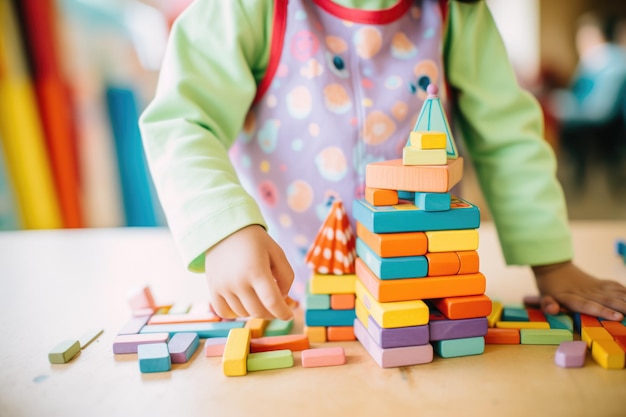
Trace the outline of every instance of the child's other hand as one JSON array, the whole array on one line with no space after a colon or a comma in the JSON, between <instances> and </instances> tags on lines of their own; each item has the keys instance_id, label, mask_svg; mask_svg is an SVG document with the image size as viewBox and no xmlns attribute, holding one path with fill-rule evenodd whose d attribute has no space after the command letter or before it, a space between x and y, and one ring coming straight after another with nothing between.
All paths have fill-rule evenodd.
<instances>
[{"instance_id":1,"label":"child's other hand","mask_svg":"<svg viewBox=\"0 0 626 417\"><path fill-rule=\"evenodd\" d=\"M205 264L212 306L216 313L223 318L252 317L271 319L276 318L287 320L293 317L293 313L285 300L294 278L294 273L283 251L260 225L251 225L237 231L210 249L205 256Z\"/></svg>"},{"instance_id":2,"label":"child's other hand","mask_svg":"<svg viewBox=\"0 0 626 417\"><path fill-rule=\"evenodd\" d=\"M626 287L617 282L608 280L600 280L588 274L580 269L571 262L566 262L557 264L532 267L541 296L541 307L545 314L557 314L562 307L573 311L607 319L621 321L626 313Z\"/></svg>"}]
</instances>

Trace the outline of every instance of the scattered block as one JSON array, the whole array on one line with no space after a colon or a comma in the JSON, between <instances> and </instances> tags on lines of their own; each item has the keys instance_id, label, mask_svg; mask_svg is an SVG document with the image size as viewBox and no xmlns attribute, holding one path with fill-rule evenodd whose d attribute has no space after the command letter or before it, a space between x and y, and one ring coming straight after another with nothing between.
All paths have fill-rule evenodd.
<instances>
[{"instance_id":1,"label":"scattered block","mask_svg":"<svg viewBox=\"0 0 626 417\"><path fill-rule=\"evenodd\" d=\"M92 328L94 329L90 329L80 336L79 341L81 350L82 349L83 349L96 339L103 333L103 329L101 328Z\"/></svg>"},{"instance_id":2,"label":"scattered block","mask_svg":"<svg viewBox=\"0 0 626 417\"><path fill-rule=\"evenodd\" d=\"M463 171L463 157L453 159L448 159L446 165L404 165L402 159L387 160L379 162L371 163L366 166L366 172L365 176L366 187L397 190L429 192L447 192L462 179Z\"/></svg>"},{"instance_id":3,"label":"scattered block","mask_svg":"<svg viewBox=\"0 0 626 417\"><path fill-rule=\"evenodd\" d=\"M545 315L546 318L551 328L556 329L565 329L574 332L574 326L572 318L566 314L559 314L557 315Z\"/></svg>"},{"instance_id":4,"label":"scattered block","mask_svg":"<svg viewBox=\"0 0 626 417\"><path fill-rule=\"evenodd\" d=\"M266 336L273 336L286 335L290 333L293 327L294 322L293 319L287 320L274 319L270 321L265 329L264 334Z\"/></svg>"},{"instance_id":5,"label":"scattered block","mask_svg":"<svg viewBox=\"0 0 626 417\"><path fill-rule=\"evenodd\" d=\"M520 332L521 340L521 344L548 345L559 345L565 341L573 341L573 333L568 330L562 329L521 329Z\"/></svg>"},{"instance_id":6,"label":"scattered block","mask_svg":"<svg viewBox=\"0 0 626 417\"><path fill-rule=\"evenodd\" d=\"M195 323L203 323L218 322L222 320L215 314L210 312L204 313L194 313L164 314L156 314L150 317L148 321L148 325L163 324Z\"/></svg>"},{"instance_id":7,"label":"scattered block","mask_svg":"<svg viewBox=\"0 0 626 417\"><path fill-rule=\"evenodd\" d=\"M249 329L243 328L238 328L234 329L231 329L228 335L222 358L223 373L227 376L242 376L247 374L247 359L250 348L251 333Z\"/></svg>"},{"instance_id":8,"label":"scattered block","mask_svg":"<svg viewBox=\"0 0 626 417\"><path fill-rule=\"evenodd\" d=\"M151 344L143 344L138 346L137 350L140 372L145 373L166 372L171 370L171 361L169 351L166 343L155 343Z\"/></svg>"},{"instance_id":9,"label":"scattered block","mask_svg":"<svg viewBox=\"0 0 626 417\"><path fill-rule=\"evenodd\" d=\"M206 357L213 357L222 356L223 354L227 339L227 337L217 337L215 338L207 338L205 342L204 348L204 352Z\"/></svg>"},{"instance_id":10,"label":"scattered block","mask_svg":"<svg viewBox=\"0 0 626 417\"><path fill-rule=\"evenodd\" d=\"M546 330L550 329L549 322L540 322L518 321L500 321L495 324L495 328L503 328L526 329L542 329Z\"/></svg>"},{"instance_id":11,"label":"scattered block","mask_svg":"<svg viewBox=\"0 0 626 417\"><path fill-rule=\"evenodd\" d=\"M326 331L326 327L322 326L305 326L305 333L309 339L310 343L325 343L327 340Z\"/></svg>"},{"instance_id":12,"label":"scattered block","mask_svg":"<svg viewBox=\"0 0 626 417\"><path fill-rule=\"evenodd\" d=\"M592 349L592 356L599 365L606 369L622 369L625 365L626 354L618 344L614 340L602 339L593 340Z\"/></svg>"},{"instance_id":13,"label":"scattered block","mask_svg":"<svg viewBox=\"0 0 626 417\"><path fill-rule=\"evenodd\" d=\"M414 201L415 205L421 209L427 211L448 211L451 207L451 193L434 193L416 192L415 194Z\"/></svg>"},{"instance_id":14,"label":"scattered block","mask_svg":"<svg viewBox=\"0 0 626 417\"><path fill-rule=\"evenodd\" d=\"M254 353L250 353L247 357L247 363L246 361L247 371L251 372L256 371L260 371L293 367L294 363L293 353L289 350L277 350L275 351L271 351Z\"/></svg>"},{"instance_id":15,"label":"scattered block","mask_svg":"<svg viewBox=\"0 0 626 417\"><path fill-rule=\"evenodd\" d=\"M555 364L563 368L582 367L585 363L587 351L587 346L585 342L581 341L565 341L561 342L555 354Z\"/></svg>"},{"instance_id":16,"label":"scattered block","mask_svg":"<svg viewBox=\"0 0 626 417\"><path fill-rule=\"evenodd\" d=\"M302 334L295 334L291 335L267 336L263 337L250 339L250 352L256 353L259 352L263 352L275 350L283 350L300 351L310 348L308 335Z\"/></svg>"},{"instance_id":17,"label":"scattered block","mask_svg":"<svg viewBox=\"0 0 626 417\"><path fill-rule=\"evenodd\" d=\"M489 314L487 318L488 318L489 327L494 328L497 322L502 321L503 305L500 301L493 301L492 299L492 310L490 314Z\"/></svg>"},{"instance_id":18,"label":"scattered block","mask_svg":"<svg viewBox=\"0 0 626 417\"><path fill-rule=\"evenodd\" d=\"M398 192L394 190L381 189L366 187L364 197L367 202L374 206L383 206L394 205L398 204Z\"/></svg>"},{"instance_id":19,"label":"scattered block","mask_svg":"<svg viewBox=\"0 0 626 417\"><path fill-rule=\"evenodd\" d=\"M193 333L176 333L170 340L167 345L170 356L171 363L179 364L188 362L199 346L199 338L197 334Z\"/></svg>"},{"instance_id":20,"label":"scattered block","mask_svg":"<svg viewBox=\"0 0 626 417\"><path fill-rule=\"evenodd\" d=\"M61 342L48 352L48 356L49 362L53 364L63 364L69 362L73 358L80 352L81 348L80 342L78 340L70 339Z\"/></svg>"},{"instance_id":21,"label":"scattered block","mask_svg":"<svg viewBox=\"0 0 626 417\"><path fill-rule=\"evenodd\" d=\"M487 333L485 336L485 344L520 344L520 329L508 329L491 327L487 329Z\"/></svg>"},{"instance_id":22,"label":"scattered block","mask_svg":"<svg viewBox=\"0 0 626 417\"><path fill-rule=\"evenodd\" d=\"M321 367L342 365L346 363L345 351L343 347L325 347L327 348L309 349L302 351L301 358L302 366L306 368Z\"/></svg>"},{"instance_id":23,"label":"scattered block","mask_svg":"<svg viewBox=\"0 0 626 417\"><path fill-rule=\"evenodd\" d=\"M425 231L428 241L428 252L442 252L465 251L474 251L478 249L479 241L478 229L465 229L463 230L451 230L429 231Z\"/></svg>"},{"instance_id":24,"label":"scattered block","mask_svg":"<svg viewBox=\"0 0 626 417\"><path fill-rule=\"evenodd\" d=\"M230 330L236 328L243 328L246 322L238 321L222 321L220 322L198 323L184 323L164 324L146 325L140 330L140 334L155 333L168 333L172 335L176 333L197 333L200 338L223 337L227 337Z\"/></svg>"},{"instance_id":25,"label":"scattered block","mask_svg":"<svg viewBox=\"0 0 626 417\"><path fill-rule=\"evenodd\" d=\"M581 330L581 340L587 343L587 346L591 348L593 342L600 340L613 340L613 336L603 327L583 327Z\"/></svg>"},{"instance_id":26,"label":"scattered block","mask_svg":"<svg viewBox=\"0 0 626 417\"><path fill-rule=\"evenodd\" d=\"M447 153L445 149L420 149L408 146L403 148L402 160L403 166L446 166L448 161L447 157Z\"/></svg>"},{"instance_id":27,"label":"scattered block","mask_svg":"<svg viewBox=\"0 0 626 417\"><path fill-rule=\"evenodd\" d=\"M425 255L427 251L427 239L424 232L411 232L387 233L381 234L372 232L359 222L357 222L357 236L372 250L380 257L386 258L391 257L414 256Z\"/></svg>"},{"instance_id":28,"label":"scattered block","mask_svg":"<svg viewBox=\"0 0 626 417\"><path fill-rule=\"evenodd\" d=\"M466 338L446 340L441 340L432 342L435 353L442 358L450 358L467 356L478 355L484 353L485 343L484 337L469 337L471 338Z\"/></svg>"},{"instance_id":29,"label":"scattered block","mask_svg":"<svg viewBox=\"0 0 626 417\"><path fill-rule=\"evenodd\" d=\"M252 338L259 338L264 336L265 330L271 321L260 318L249 318L246 322L244 327L250 329Z\"/></svg>"},{"instance_id":30,"label":"scattered block","mask_svg":"<svg viewBox=\"0 0 626 417\"><path fill-rule=\"evenodd\" d=\"M547 322L547 319L544 314L540 309L534 308L527 308L526 311L527 309L528 320L532 322Z\"/></svg>"},{"instance_id":31,"label":"scattered block","mask_svg":"<svg viewBox=\"0 0 626 417\"><path fill-rule=\"evenodd\" d=\"M602 325L598 319L597 317L592 316L580 313L579 314L580 326L581 328L590 327L602 327Z\"/></svg>"},{"instance_id":32,"label":"scattered block","mask_svg":"<svg viewBox=\"0 0 626 417\"><path fill-rule=\"evenodd\" d=\"M190 310L191 306L190 304L186 303L173 303L168 312L168 314L172 315L179 314L188 314Z\"/></svg>"},{"instance_id":33,"label":"scattered block","mask_svg":"<svg viewBox=\"0 0 626 417\"><path fill-rule=\"evenodd\" d=\"M605 320L601 322L602 325L613 337L618 336L626 336L626 326L619 322Z\"/></svg>"},{"instance_id":34,"label":"scattered block","mask_svg":"<svg viewBox=\"0 0 626 417\"><path fill-rule=\"evenodd\" d=\"M113 354L126 354L137 353L137 348L139 345L159 343L166 343L169 339L169 333L148 333L144 334L117 335L113 342Z\"/></svg>"},{"instance_id":35,"label":"scattered block","mask_svg":"<svg viewBox=\"0 0 626 417\"><path fill-rule=\"evenodd\" d=\"M516 307L506 305L503 309L501 321L518 322L529 322L528 311L523 307Z\"/></svg>"},{"instance_id":36,"label":"scattered block","mask_svg":"<svg viewBox=\"0 0 626 417\"><path fill-rule=\"evenodd\" d=\"M118 335L133 334L138 334L140 331L147 323L150 318L150 315L146 315L142 316L135 316L130 319L126 323L118 333Z\"/></svg>"}]
</instances>

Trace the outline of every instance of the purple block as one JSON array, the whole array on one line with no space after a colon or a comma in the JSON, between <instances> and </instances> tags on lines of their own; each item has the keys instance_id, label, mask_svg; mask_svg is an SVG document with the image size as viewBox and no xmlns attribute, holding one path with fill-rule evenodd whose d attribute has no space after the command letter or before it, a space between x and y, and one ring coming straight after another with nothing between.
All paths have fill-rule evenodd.
<instances>
[{"instance_id":1,"label":"purple block","mask_svg":"<svg viewBox=\"0 0 626 417\"><path fill-rule=\"evenodd\" d=\"M583 367L585 362L587 351L587 344L583 341L563 341L559 346L555 354L555 362L558 366L566 368L577 367Z\"/></svg>"},{"instance_id":2,"label":"purple block","mask_svg":"<svg viewBox=\"0 0 626 417\"><path fill-rule=\"evenodd\" d=\"M453 320L449 319L431 320L429 324L430 341L435 341L455 339L477 337L486 335L488 328L488 321L486 317L479 317L481 318L459 319Z\"/></svg>"},{"instance_id":3,"label":"purple block","mask_svg":"<svg viewBox=\"0 0 626 417\"><path fill-rule=\"evenodd\" d=\"M144 316L136 316L131 318L123 327L118 333L118 335L134 334L138 334L142 328L147 323L151 316L149 314Z\"/></svg>"},{"instance_id":4,"label":"purple block","mask_svg":"<svg viewBox=\"0 0 626 417\"><path fill-rule=\"evenodd\" d=\"M429 343L429 330L428 325L414 326L395 328L383 328L370 316L368 316L368 326L367 330L370 335L377 345L383 348L388 348L423 345Z\"/></svg>"},{"instance_id":5,"label":"purple block","mask_svg":"<svg viewBox=\"0 0 626 417\"><path fill-rule=\"evenodd\" d=\"M168 344L168 348L170 355L171 363L186 363L197 349L199 345L199 336L195 333L176 333L170 340Z\"/></svg>"},{"instance_id":6,"label":"purple block","mask_svg":"<svg viewBox=\"0 0 626 417\"><path fill-rule=\"evenodd\" d=\"M148 334L140 334L118 335L115 338L113 344L113 354L124 354L137 353L137 346L142 344L163 343L167 343L169 337L169 333L152 333Z\"/></svg>"}]
</instances>

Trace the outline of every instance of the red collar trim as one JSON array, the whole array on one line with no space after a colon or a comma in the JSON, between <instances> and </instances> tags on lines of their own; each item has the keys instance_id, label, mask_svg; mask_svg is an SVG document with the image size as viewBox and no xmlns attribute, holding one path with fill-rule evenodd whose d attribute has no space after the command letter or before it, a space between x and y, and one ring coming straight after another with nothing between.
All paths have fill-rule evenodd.
<instances>
[{"instance_id":1,"label":"red collar trim","mask_svg":"<svg viewBox=\"0 0 626 417\"><path fill-rule=\"evenodd\" d=\"M414 0L400 0L390 8L381 10L364 10L349 8L340 5L329 0L313 0L317 5L327 12L341 19L356 23L369 24L388 24L398 19L406 13L412 4Z\"/></svg>"}]
</instances>

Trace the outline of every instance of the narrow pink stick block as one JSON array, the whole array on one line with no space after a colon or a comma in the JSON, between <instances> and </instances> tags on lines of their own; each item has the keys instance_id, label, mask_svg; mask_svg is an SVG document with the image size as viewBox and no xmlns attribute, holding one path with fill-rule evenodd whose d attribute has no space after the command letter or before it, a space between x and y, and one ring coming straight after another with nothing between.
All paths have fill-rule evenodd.
<instances>
[{"instance_id":1,"label":"narrow pink stick block","mask_svg":"<svg viewBox=\"0 0 626 417\"><path fill-rule=\"evenodd\" d=\"M587 352L587 344L583 341L563 341L559 346L555 354L555 363L559 366L564 368L579 367L584 366Z\"/></svg>"},{"instance_id":2,"label":"narrow pink stick block","mask_svg":"<svg viewBox=\"0 0 626 417\"><path fill-rule=\"evenodd\" d=\"M342 365L346 363L345 350L341 347L329 347L325 348L309 349L302 351L301 358L302 366L306 368Z\"/></svg>"},{"instance_id":3,"label":"narrow pink stick block","mask_svg":"<svg viewBox=\"0 0 626 417\"><path fill-rule=\"evenodd\" d=\"M215 322L219 322L220 318L216 315L210 312L204 313L198 313L176 314L162 314L153 316L148 320L148 324L166 324L189 323Z\"/></svg>"},{"instance_id":4,"label":"narrow pink stick block","mask_svg":"<svg viewBox=\"0 0 626 417\"><path fill-rule=\"evenodd\" d=\"M162 343L167 343L169 337L169 333L147 333L143 334L116 335L113 344L113 354L122 354L137 353L137 346L141 344Z\"/></svg>"},{"instance_id":5,"label":"narrow pink stick block","mask_svg":"<svg viewBox=\"0 0 626 417\"><path fill-rule=\"evenodd\" d=\"M221 357L223 354L227 339L227 337L218 337L214 338L207 338L205 342L204 348L205 356L208 357Z\"/></svg>"},{"instance_id":6,"label":"narrow pink stick block","mask_svg":"<svg viewBox=\"0 0 626 417\"><path fill-rule=\"evenodd\" d=\"M130 307L132 311L139 310L149 308L154 310L156 307L155 301L150 289L147 285L143 287L139 287L132 290L128 293L127 298Z\"/></svg>"}]
</instances>

